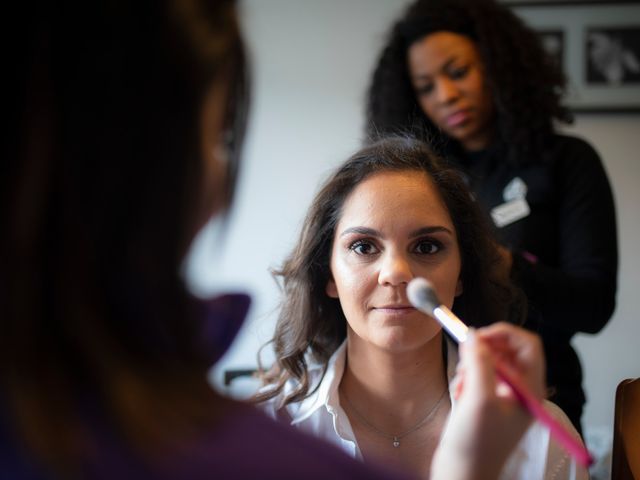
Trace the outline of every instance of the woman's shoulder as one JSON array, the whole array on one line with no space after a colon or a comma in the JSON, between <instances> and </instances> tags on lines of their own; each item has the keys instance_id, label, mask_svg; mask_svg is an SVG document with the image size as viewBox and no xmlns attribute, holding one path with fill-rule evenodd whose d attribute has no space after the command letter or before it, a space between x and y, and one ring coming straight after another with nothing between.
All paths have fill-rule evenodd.
<instances>
[{"instance_id":1,"label":"woman's shoulder","mask_svg":"<svg viewBox=\"0 0 640 480\"><path fill-rule=\"evenodd\" d=\"M549 414L569 432L577 439L582 442L580 435L573 425L571 421L564 411L556 404L548 400L544 400L543 405Z\"/></svg>"},{"instance_id":2,"label":"woman's shoulder","mask_svg":"<svg viewBox=\"0 0 640 480\"><path fill-rule=\"evenodd\" d=\"M314 399L318 396L318 391L323 380L325 369L319 366L313 366L308 370L309 382L309 392L306 397L298 401L286 403L287 398L293 394L300 386L300 382L296 379L291 378L287 380L282 389L270 398L258 404L258 408L270 418L286 423L290 423L298 417L307 404L311 402L315 403ZM262 387L258 392L262 394L276 389L274 384L269 384Z\"/></svg>"},{"instance_id":3,"label":"woman's shoulder","mask_svg":"<svg viewBox=\"0 0 640 480\"><path fill-rule=\"evenodd\" d=\"M553 135L551 143L553 153L557 160L567 159L570 160L578 159L595 160L599 162L600 158L596 150L592 144L585 139L577 136L557 133Z\"/></svg>"},{"instance_id":4,"label":"woman's shoulder","mask_svg":"<svg viewBox=\"0 0 640 480\"><path fill-rule=\"evenodd\" d=\"M313 413L317 408L328 403L332 394L336 389L342 377L344 366L346 347L344 342L332 355L326 364L320 363L308 358L308 392L304 398L295 402L286 403L286 399L300 387L300 382L296 379L291 378L287 380L281 391L269 399L259 404L260 409L273 419L283 420L287 423L297 422ZM259 391L263 393L275 388L274 385L266 385Z\"/></svg>"},{"instance_id":5,"label":"woman's shoulder","mask_svg":"<svg viewBox=\"0 0 640 480\"><path fill-rule=\"evenodd\" d=\"M291 404L285 405L285 401L288 395L295 389L298 384L297 381L291 379L286 382L281 391L278 392L266 400L257 403L257 408L270 418L276 420L283 420L287 423L290 423L291 416L290 409L295 407L295 404ZM271 383L260 388L258 392L260 395L267 394L277 388Z\"/></svg>"},{"instance_id":6,"label":"woman's shoulder","mask_svg":"<svg viewBox=\"0 0 640 480\"><path fill-rule=\"evenodd\" d=\"M580 480L589 478L588 470L584 467L577 465L575 461L564 447L551 436L547 456L547 471L549 476L544 478L571 479ZM545 401L545 408L553 417L560 424L577 440L581 443L583 442L581 437L566 414L559 406L554 403L549 401Z\"/></svg>"},{"instance_id":7,"label":"woman's shoulder","mask_svg":"<svg viewBox=\"0 0 640 480\"><path fill-rule=\"evenodd\" d=\"M576 439L582 443L580 435L573 425L571 421L563 410L556 404L548 400L543 400L543 407L551 417ZM548 439L549 444L558 449L563 451L563 447L555 441L549 433L549 428L535 420L528 433L535 431L539 437L543 436Z\"/></svg>"},{"instance_id":8,"label":"woman's shoulder","mask_svg":"<svg viewBox=\"0 0 640 480\"><path fill-rule=\"evenodd\" d=\"M558 443L550 434L548 428L535 420L520 443L519 467L526 470L539 469L538 478L566 480L579 480L588 478L588 471L577 464L563 446ZM567 416L561 408L552 402L545 400L544 405L545 410L576 439L582 442L579 434ZM536 478L535 476L525 478Z\"/></svg>"},{"instance_id":9,"label":"woman's shoulder","mask_svg":"<svg viewBox=\"0 0 640 480\"><path fill-rule=\"evenodd\" d=\"M510 456L501 476L500 479L513 478L537 480L539 479L580 480L588 478L588 471L575 463L567 451L552 438L547 427L538 422L534 421L514 451ZM557 405L545 400L544 407L551 416L579 440L579 435L563 411Z\"/></svg>"},{"instance_id":10,"label":"woman's shoulder","mask_svg":"<svg viewBox=\"0 0 640 480\"><path fill-rule=\"evenodd\" d=\"M552 175L563 189L575 190L579 192L599 191L607 185L608 181L607 174L601 157L592 145L582 138L566 135L556 134L552 143L547 158L550 163Z\"/></svg>"}]
</instances>

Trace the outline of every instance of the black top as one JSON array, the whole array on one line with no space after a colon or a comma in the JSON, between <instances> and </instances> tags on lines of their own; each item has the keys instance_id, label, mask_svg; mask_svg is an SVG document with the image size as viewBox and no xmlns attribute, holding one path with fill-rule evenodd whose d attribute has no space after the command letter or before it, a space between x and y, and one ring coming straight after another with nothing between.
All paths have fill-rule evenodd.
<instances>
[{"instance_id":1,"label":"black top","mask_svg":"<svg viewBox=\"0 0 640 480\"><path fill-rule=\"evenodd\" d=\"M472 189L488 215L496 207L523 194L531 213L495 229L502 244L512 250L514 260L512 277L528 296L529 311L525 326L541 334L547 358L547 380L553 394L550 398L564 410L579 430L581 413L585 398L582 386L582 374L579 360L569 341L576 332L595 333L602 329L614 311L617 276L617 240L615 211L611 189L600 158L591 146L578 138L555 135L543 160L534 164L516 166L500 160L499 152L479 152L452 160L467 174ZM523 208L521 204L516 207L515 219Z\"/></svg>"}]
</instances>

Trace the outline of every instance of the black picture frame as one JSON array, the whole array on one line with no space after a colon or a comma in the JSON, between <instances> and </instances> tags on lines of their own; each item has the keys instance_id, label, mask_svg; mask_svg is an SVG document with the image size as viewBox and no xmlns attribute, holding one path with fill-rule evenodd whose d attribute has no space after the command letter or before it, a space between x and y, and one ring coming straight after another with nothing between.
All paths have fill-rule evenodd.
<instances>
[{"instance_id":1,"label":"black picture frame","mask_svg":"<svg viewBox=\"0 0 640 480\"><path fill-rule=\"evenodd\" d=\"M530 26L540 33L543 42L562 65L568 81L568 90L564 102L575 113L640 113L640 1L590 1L510 0L503 2Z\"/></svg>"}]
</instances>

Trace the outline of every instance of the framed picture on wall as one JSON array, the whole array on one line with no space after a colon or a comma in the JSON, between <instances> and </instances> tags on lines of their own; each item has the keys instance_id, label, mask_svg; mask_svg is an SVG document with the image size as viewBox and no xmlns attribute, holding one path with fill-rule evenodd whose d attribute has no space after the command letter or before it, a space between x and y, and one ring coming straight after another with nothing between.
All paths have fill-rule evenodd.
<instances>
[{"instance_id":1,"label":"framed picture on wall","mask_svg":"<svg viewBox=\"0 0 640 480\"><path fill-rule=\"evenodd\" d=\"M525 1L510 0L504 2L529 25L540 34L542 43L549 52L562 66L568 81L568 88L565 104L576 112L640 112L640 1Z\"/></svg>"}]
</instances>

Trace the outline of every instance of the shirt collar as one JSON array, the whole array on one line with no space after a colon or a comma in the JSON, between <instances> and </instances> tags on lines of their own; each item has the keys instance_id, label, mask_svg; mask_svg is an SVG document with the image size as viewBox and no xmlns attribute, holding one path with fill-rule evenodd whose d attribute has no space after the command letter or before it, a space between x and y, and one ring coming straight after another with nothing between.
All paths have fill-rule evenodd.
<instances>
[{"instance_id":1,"label":"shirt collar","mask_svg":"<svg viewBox=\"0 0 640 480\"><path fill-rule=\"evenodd\" d=\"M316 364L311 367L309 373L312 377L312 381L318 386L316 392L299 403L299 407L295 413L291 412L293 425L303 421L312 415L315 411L324 406L330 411L339 407L339 397L338 390L344 371L346 360L346 339L336 350L330 358L328 362L325 374L322 376L324 368L321 364Z\"/></svg>"},{"instance_id":2,"label":"shirt collar","mask_svg":"<svg viewBox=\"0 0 640 480\"><path fill-rule=\"evenodd\" d=\"M336 433L344 443L352 443L354 455L359 456L359 450L348 419L340 405L339 393L338 389L343 375L346 362L346 339L338 348L330 358L327 364L326 373L322 376L324 368L320 363L310 363L309 373L311 377L312 385L317 385L316 391L311 395L297 404L288 404L287 409L293 426L303 422L324 406L333 419L333 427ZM446 368L452 412L456 406L456 401L454 397L455 387L454 380L459 359L458 348L455 342L445 334L446 362ZM531 427L510 458L517 459L509 462L515 464L505 467L505 472L517 471L518 465L527 463L530 456L530 450L535 449L530 441L540 439L533 430L539 427L534 423L535 427ZM504 475L500 478L516 478L509 475ZM443 433L448 429L448 420L444 427Z\"/></svg>"},{"instance_id":3,"label":"shirt collar","mask_svg":"<svg viewBox=\"0 0 640 480\"><path fill-rule=\"evenodd\" d=\"M290 411L293 425L304 421L320 408L324 406L331 413L340 407L339 393L338 389L343 375L346 362L346 339L332 355L327 364L326 374L320 378L324 369L322 365L317 363L311 366L309 373L314 383L318 386L315 393L301 401L295 412ZM447 354L447 377L450 384L455 376L458 357L457 345L445 334L445 342ZM452 388L450 392L452 406L454 401L452 394Z\"/></svg>"}]
</instances>

